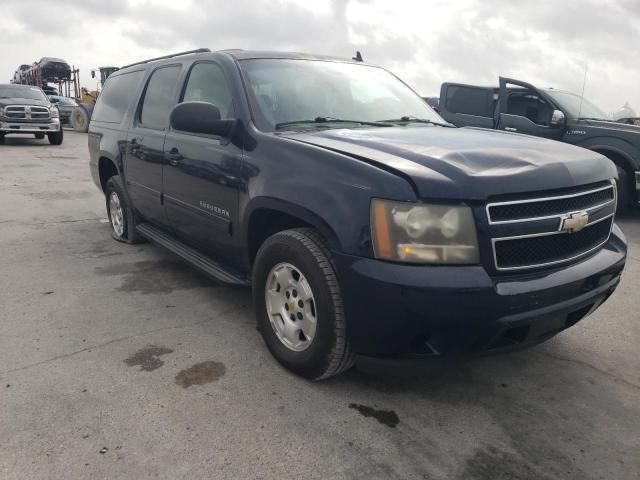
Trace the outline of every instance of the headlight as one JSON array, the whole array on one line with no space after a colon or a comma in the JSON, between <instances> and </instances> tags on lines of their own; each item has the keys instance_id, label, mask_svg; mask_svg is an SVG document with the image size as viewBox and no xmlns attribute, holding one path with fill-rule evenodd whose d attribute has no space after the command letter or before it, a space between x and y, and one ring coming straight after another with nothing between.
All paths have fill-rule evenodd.
<instances>
[{"instance_id":1,"label":"headlight","mask_svg":"<svg viewBox=\"0 0 640 480\"><path fill-rule=\"evenodd\" d=\"M56 106L52 106L51 108L50 106L50 114L51 118L59 118L59 111L57 107Z\"/></svg>"},{"instance_id":2,"label":"headlight","mask_svg":"<svg viewBox=\"0 0 640 480\"><path fill-rule=\"evenodd\" d=\"M463 264L479 264L479 256L475 224L471 209L465 206L434 205L407 203L377 199L373 199L371 206L371 224L375 258L408 263Z\"/></svg>"}]
</instances>

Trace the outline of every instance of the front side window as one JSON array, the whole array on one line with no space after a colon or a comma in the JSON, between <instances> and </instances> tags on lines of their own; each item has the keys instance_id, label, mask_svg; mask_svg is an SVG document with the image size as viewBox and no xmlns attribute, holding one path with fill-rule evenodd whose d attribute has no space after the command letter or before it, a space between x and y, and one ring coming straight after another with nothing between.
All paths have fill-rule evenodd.
<instances>
[{"instance_id":1,"label":"front side window","mask_svg":"<svg viewBox=\"0 0 640 480\"><path fill-rule=\"evenodd\" d=\"M278 59L252 59L240 61L241 68L250 89L249 98L257 125L263 131L274 131L279 124L315 119L319 117L357 121L376 122L405 117L425 119L439 123L447 123L426 104L423 99L389 72L381 68L344 62Z\"/></svg>"},{"instance_id":2,"label":"front side window","mask_svg":"<svg viewBox=\"0 0 640 480\"><path fill-rule=\"evenodd\" d=\"M538 125L545 126L549 126L553 110L550 105L535 93L527 90L510 93L507 99L507 114L529 118L528 119L532 122Z\"/></svg>"},{"instance_id":3,"label":"front side window","mask_svg":"<svg viewBox=\"0 0 640 480\"><path fill-rule=\"evenodd\" d=\"M96 103L92 116L92 120L110 123L120 123L134 98L142 81L144 74L144 70L139 70L110 77L106 83Z\"/></svg>"},{"instance_id":4,"label":"front side window","mask_svg":"<svg viewBox=\"0 0 640 480\"><path fill-rule=\"evenodd\" d=\"M197 63L191 69L184 92L182 102L193 101L199 101L211 103L220 109L221 118L233 118L234 114L232 98L232 95L222 70L218 65L211 63Z\"/></svg>"},{"instance_id":5,"label":"front side window","mask_svg":"<svg viewBox=\"0 0 640 480\"><path fill-rule=\"evenodd\" d=\"M175 91L181 67L176 65L157 69L152 74L148 82L140 112L139 121L141 125L147 128L158 130L162 130L166 128L171 110L175 102Z\"/></svg>"}]
</instances>

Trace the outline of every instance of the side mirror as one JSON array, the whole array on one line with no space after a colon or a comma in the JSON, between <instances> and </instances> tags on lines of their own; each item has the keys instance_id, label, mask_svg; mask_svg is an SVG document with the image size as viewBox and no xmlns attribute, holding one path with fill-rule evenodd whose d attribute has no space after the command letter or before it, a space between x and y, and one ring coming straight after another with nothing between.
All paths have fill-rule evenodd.
<instances>
[{"instance_id":1,"label":"side mirror","mask_svg":"<svg viewBox=\"0 0 640 480\"><path fill-rule=\"evenodd\" d=\"M552 126L559 127L559 128L563 127L566 119L564 113L560 110L554 110L550 121L550 125Z\"/></svg>"},{"instance_id":2,"label":"side mirror","mask_svg":"<svg viewBox=\"0 0 640 480\"><path fill-rule=\"evenodd\" d=\"M95 78L96 72L95 74L95 70L91 70L91 78Z\"/></svg>"},{"instance_id":3,"label":"side mirror","mask_svg":"<svg viewBox=\"0 0 640 480\"><path fill-rule=\"evenodd\" d=\"M53 104L59 103L61 101L57 98L50 98L50 102Z\"/></svg>"},{"instance_id":4,"label":"side mirror","mask_svg":"<svg viewBox=\"0 0 640 480\"><path fill-rule=\"evenodd\" d=\"M206 134L224 137L229 135L235 123L234 119L221 119L220 109L211 103L196 101L190 101L181 103L175 106L170 115L170 124L173 129L180 131L197 134Z\"/></svg>"}]
</instances>

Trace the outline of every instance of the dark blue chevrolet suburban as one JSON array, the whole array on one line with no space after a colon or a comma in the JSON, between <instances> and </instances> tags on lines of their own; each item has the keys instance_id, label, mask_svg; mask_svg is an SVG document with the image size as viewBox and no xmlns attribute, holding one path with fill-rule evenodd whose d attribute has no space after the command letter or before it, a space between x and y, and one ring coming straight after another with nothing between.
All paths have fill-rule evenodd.
<instances>
[{"instance_id":1,"label":"dark blue chevrolet suburban","mask_svg":"<svg viewBox=\"0 0 640 480\"><path fill-rule=\"evenodd\" d=\"M412 89L386 70L360 62L312 55L232 50L215 52L201 49L129 65L110 76L97 103L89 129L90 166L94 182L104 192L113 238L127 243L152 240L219 281L239 285L252 285L258 325L268 348L281 364L305 378L322 379L342 372L356 361L391 363L469 357L530 346L546 340L591 313L609 297L618 285L626 257L626 240L614 221L616 167L598 153L558 142L505 132L453 127L432 110Z\"/></svg>"}]
</instances>

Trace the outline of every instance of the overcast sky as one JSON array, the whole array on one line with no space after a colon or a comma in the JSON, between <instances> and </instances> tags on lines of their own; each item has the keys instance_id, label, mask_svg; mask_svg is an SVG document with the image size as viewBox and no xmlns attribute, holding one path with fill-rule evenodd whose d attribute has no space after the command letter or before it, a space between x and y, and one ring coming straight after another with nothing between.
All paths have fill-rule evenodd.
<instances>
[{"instance_id":1,"label":"overcast sky","mask_svg":"<svg viewBox=\"0 0 640 480\"><path fill-rule=\"evenodd\" d=\"M83 87L96 88L89 75L90 68L106 65L118 66L146 58L198 47L289 50L351 57L360 49L366 61L391 69L424 96L438 95L442 81L495 85L499 75L515 77L535 84L581 92L586 64L588 72L585 96L609 112L619 109L627 100L640 112L640 0L548 0L526 1L502 0L315 0L63 0L0 0L3 16L0 26L0 82L8 81L19 64L32 63L44 56L61 57L80 68Z\"/></svg>"}]
</instances>

